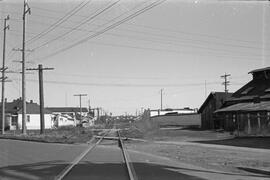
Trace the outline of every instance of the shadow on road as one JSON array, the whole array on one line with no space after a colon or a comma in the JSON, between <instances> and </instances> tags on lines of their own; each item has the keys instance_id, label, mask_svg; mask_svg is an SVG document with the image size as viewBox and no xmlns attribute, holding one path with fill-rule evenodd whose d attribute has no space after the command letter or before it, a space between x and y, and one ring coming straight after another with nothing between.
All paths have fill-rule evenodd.
<instances>
[{"instance_id":1,"label":"shadow on road","mask_svg":"<svg viewBox=\"0 0 270 180\"><path fill-rule=\"evenodd\" d=\"M19 180L44 179L48 180L53 179L68 165L64 162L60 161L48 161L44 162L29 164L25 164L13 166L9 166L0 168L0 179L14 179ZM64 179L81 179L79 180L88 179L111 180L113 179L122 180L127 180L128 178L124 163L97 163L83 162L75 166L72 170ZM175 171L175 167L165 166L153 164L143 163L134 163L135 170L139 179L150 179L161 180L168 179L172 180L176 179L191 180L204 180L201 178L191 176Z\"/></svg>"}]
</instances>

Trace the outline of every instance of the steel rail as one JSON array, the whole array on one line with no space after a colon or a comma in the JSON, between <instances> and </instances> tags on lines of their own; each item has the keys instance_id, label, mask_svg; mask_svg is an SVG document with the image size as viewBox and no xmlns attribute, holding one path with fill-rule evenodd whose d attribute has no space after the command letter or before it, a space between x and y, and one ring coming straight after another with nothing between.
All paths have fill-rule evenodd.
<instances>
[{"instance_id":1,"label":"steel rail","mask_svg":"<svg viewBox=\"0 0 270 180\"><path fill-rule=\"evenodd\" d=\"M111 129L103 135L94 145L90 146L84 151L76 158L72 161L73 162L55 177L55 180L61 180L71 171L73 167L79 163L88 153L96 147L111 130Z\"/></svg>"},{"instance_id":2,"label":"steel rail","mask_svg":"<svg viewBox=\"0 0 270 180\"><path fill-rule=\"evenodd\" d=\"M136 175L135 171L131 163L130 164L130 160L127 152L123 142L123 138L121 138L120 132L118 129L117 133L119 138L118 137L119 146L122 152L126 166L128 172L129 178L131 180L136 180L138 179Z\"/></svg>"}]
</instances>

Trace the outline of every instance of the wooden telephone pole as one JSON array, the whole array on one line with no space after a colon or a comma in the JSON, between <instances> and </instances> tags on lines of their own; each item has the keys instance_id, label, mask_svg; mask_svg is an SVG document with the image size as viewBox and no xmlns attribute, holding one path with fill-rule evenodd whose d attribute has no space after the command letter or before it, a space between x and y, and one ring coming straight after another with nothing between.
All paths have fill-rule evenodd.
<instances>
[{"instance_id":1,"label":"wooden telephone pole","mask_svg":"<svg viewBox=\"0 0 270 180\"><path fill-rule=\"evenodd\" d=\"M38 68L29 68L25 70L27 70L38 71L39 73L39 91L40 107L40 134L44 134L45 125L44 118L44 96L43 79L43 70L54 70L54 68L43 68L42 64L40 64L39 63Z\"/></svg>"},{"instance_id":2,"label":"wooden telephone pole","mask_svg":"<svg viewBox=\"0 0 270 180\"><path fill-rule=\"evenodd\" d=\"M25 74L25 69L26 71L25 62L25 26L26 14L31 14L31 12L27 2L27 0L24 0L23 15L23 31L22 46L22 50L21 48L22 54L22 133L25 134L26 134L26 91Z\"/></svg>"},{"instance_id":3,"label":"wooden telephone pole","mask_svg":"<svg viewBox=\"0 0 270 180\"><path fill-rule=\"evenodd\" d=\"M228 93L228 86L230 82L229 80L228 82L228 77L232 75L228 74L225 73L225 74L220 77L223 78L224 78L224 82L222 84L224 85L224 89L225 93Z\"/></svg>"},{"instance_id":4,"label":"wooden telephone pole","mask_svg":"<svg viewBox=\"0 0 270 180\"><path fill-rule=\"evenodd\" d=\"M229 80L228 82L228 77L232 75L228 74L225 73L225 74L220 77L223 78L224 78L224 82L222 84L224 85L225 97L227 100L228 96L228 86L230 82Z\"/></svg>"},{"instance_id":5,"label":"wooden telephone pole","mask_svg":"<svg viewBox=\"0 0 270 180\"><path fill-rule=\"evenodd\" d=\"M80 108L80 115L82 121L82 113L81 100L82 95L83 96L87 96L87 94L76 94L73 96L79 96Z\"/></svg>"},{"instance_id":6,"label":"wooden telephone pole","mask_svg":"<svg viewBox=\"0 0 270 180\"><path fill-rule=\"evenodd\" d=\"M4 20L4 29L3 46L3 59L1 71L2 71L2 75L1 79L2 83L2 99L1 97L2 103L2 129L1 133L4 134L5 128L5 82L7 77L5 77L5 72L7 68L6 66L5 68L5 55L6 39L6 30L9 29L9 25L6 24L7 20L9 20L9 16L7 16Z\"/></svg>"},{"instance_id":7,"label":"wooden telephone pole","mask_svg":"<svg viewBox=\"0 0 270 180\"><path fill-rule=\"evenodd\" d=\"M160 103L160 109L162 112L163 108L163 89L161 89L160 92L161 98L160 96L161 100L160 98L161 102L160 101L161 105Z\"/></svg>"}]
</instances>

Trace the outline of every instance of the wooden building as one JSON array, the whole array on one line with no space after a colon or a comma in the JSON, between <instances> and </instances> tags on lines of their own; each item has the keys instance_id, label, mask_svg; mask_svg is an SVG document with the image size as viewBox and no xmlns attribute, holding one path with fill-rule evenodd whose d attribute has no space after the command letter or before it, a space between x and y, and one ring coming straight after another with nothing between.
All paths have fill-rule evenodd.
<instances>
[{"instance_id":1,"label":"wooden building","mask_svg":"<svg viewBox=\"0 0 270 180\"><path fill-rule=\"evenodd\" d=\"M230 97L231 97L232 93L218 92L211 92L206 99L200 108L199 107L198 113L202 114L201 115L201 127L204 129L218 129L220 128L220 124L214 117L214 113L217 109L221 108L225 101Z\"/></svg>"},{"instance_id":2,"label":"wooden building","mask_svg":"<svg viewBox=\"0 0 270 180\"><path fill-rule=\"evenodd\" d=\"M226 130L231 131L235 131L240 134L249 135L266 135L270 133L270 67L258 69L248 72L253 75L252 80L235 92L230 99L227 100L223 108L215 111L216 119L221 122L221 126Z\"/></svg>"}]
</instances>

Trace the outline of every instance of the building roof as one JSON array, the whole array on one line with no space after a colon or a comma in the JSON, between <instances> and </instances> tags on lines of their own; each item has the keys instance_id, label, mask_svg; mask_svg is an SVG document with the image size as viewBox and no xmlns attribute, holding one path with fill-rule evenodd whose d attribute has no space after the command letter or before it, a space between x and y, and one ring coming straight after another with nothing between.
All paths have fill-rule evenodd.
<instances>
[{"instance_id":1,"label":"building roof","mask_svg":"<svg viewBox=\"0 0 270 180\"><path fill-rule=\"evenodd\" d=\"M203 110L207 105L211 98L216 98L216 101L224 101L225 103L226 93L224 92L211 92L206 99L199 109L198 112L198 113L202 113ZM227 94L228 97L226 98L230 98L231 97L233 93L227 93Z\"/></svg>"},{"instance_id":2,"label":"building roof","mask_svg":"<svg viewBox=\"0 0 270 180\"><path fill-rule=\"evenodd\" d=\"M266 67L264 68L256 69L249 72L250 73L252 74L258 72L266 71L270 71L270 67Z\"/></svg>"},{"instance_id":3,"label":"building roof","mask_svg":"<svg viewBox=\"0 0 270 180\"><path fill-rule=\"evenodd\" d=\"M40 114L40 106L36 103L27 103L26 108L26 114ZM44 110L44 114L51 114L51 110L50 112L49 110L45 108ZM22 114L22 110L21 108L18 112L18 114Z\"/></svg>"},{"instance_id":4,"label":"building roof","mask_svg":"<svg viewBox=\"0 0 270 180\"><path fill-rule=\"evenodd\" d=\"M265 111L270 111L270 101L263 101L259 103L248 102L246 103L240 103L236 104L220 109L216 111L215 112L215 113L226 112L248 112Z\"/></svg>"},{"instance_id":5,"label":"building roof","mask_svg":"<svg viewBox=\"0 0 270 180\"><path fill-rule=\"evenodd\" d=\"M62 113L66 112L64 113L73 112L80 112L80 108L78 107L48 107L45 109L47 109L52 112L57 112ZM88 112L88 109L84 107L82 107L82 112Z\"/></svg>"},{"instance_id":6,"label":"building roof","mask_svg":"<svg viewBox=\"0 0 270 180\"><path fill-rule=\"evenodd\" d=\"M21 114L22 112L22 101L21 99L17 99L10 102L6 102L5 106L6 112L6 113L17 114L15 113ZM39 114L40 112L40 106L36 103L35 103L32 101L26 103L26 113L29 114ZM44 112L46 114L51 114L51 112L49 110L45 109Z\"/></svg>"},{"instance_id":7,"label":"building roof","mask_svg":"<svg viewBox=\"0 0 270 180\"><path fill-rule=\"evenodd\" d=\"M235 92L229 100L230 101L238 101L253 100L254 97L259 97L263 99L270 99L270 92L268 92L268 90L270 87L270 80L268 79L253 79L245 85Z\"/></svg>"}]
</instances>

